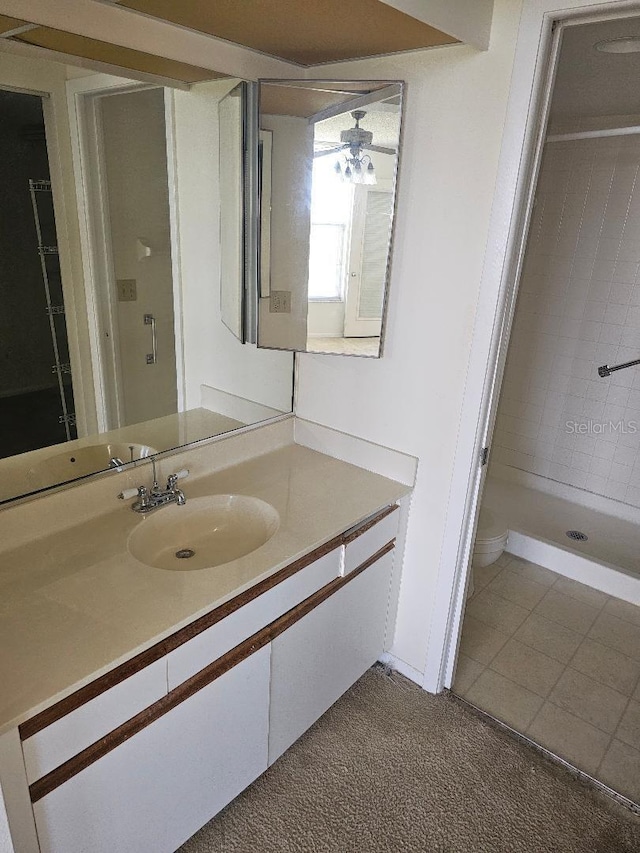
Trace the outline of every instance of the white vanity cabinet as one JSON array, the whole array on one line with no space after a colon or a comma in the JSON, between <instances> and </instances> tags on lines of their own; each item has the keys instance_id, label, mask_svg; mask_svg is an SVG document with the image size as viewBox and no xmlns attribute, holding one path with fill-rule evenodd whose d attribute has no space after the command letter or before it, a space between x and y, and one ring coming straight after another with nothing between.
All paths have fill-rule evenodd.
<instances>
[{"instance_id":1,"label":"white vanity cabinet","mask_svg":"<svg viewBox=\"0 0 640 853\"><path fill-rule=\"evenodd\" d=\"M15 853L171 853L251 783L301 735L371 666L383 651L399 507L389 506L261 581L29 719L14 730L21 779L10 782L22 808L13 825L27 813L30 829L14 842ZM0 765L0 783L4 790L7 780Z\"/></svg>"},{"instance_id":2,"label":"white vanity cabinet","mask_svg":"<svg viewBox=\"0 0 640 853\"><path fill-rule=\"evenodd\" d=\"M172 853L185 841L263 772L267 766L270 649L268 645L260 649L61 785L33 805L41 853Z\"/></svg>"},{"instance_id":3,"label":"white vanity cabinet","mask_svg":"<svg viewBox=\"0 0 640 853\"><path fill-rule=\"evenodd\" d=\"M271 691L269 737L269 765L285 752L343 693L350 688L379 657L383 649L386 616L388 605L393 552L389 551L372 565L273 640L271 658Z\"/></svg>"}]
</instances>

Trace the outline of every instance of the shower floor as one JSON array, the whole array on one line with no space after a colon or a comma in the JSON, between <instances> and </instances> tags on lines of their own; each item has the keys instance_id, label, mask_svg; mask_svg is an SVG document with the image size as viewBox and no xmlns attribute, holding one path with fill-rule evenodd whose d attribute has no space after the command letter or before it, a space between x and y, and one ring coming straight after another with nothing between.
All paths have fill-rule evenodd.
<instances>
[{"instance_id":1,"label":"shower floor","mask_svg":"<svg viewBox=\"0 0 640 853\"><path fill-rule=\"evenodd\" d=\"M475 570L475 593L467 602L453 691L470 702L636 803L640 803L640 608L505 552L496 564Z\"/></svg>"},{"instance_id":2,"label":"shower floor","mask_svg":"<svg viewBox=\"0 0 640 853\"><path fill-rule=\"evenodd\" d=\"M640 599L640 550L637 524L523 485L496 478L488 478L482 504L504 520L511 531L544 543L550 543L567 554L583 557L595 564L603 564L638 581L637 597L623 595L614 588L605 590L638 603ZM570 539L566 534L570 530L576 530L588 535L588 540L583 542ZM560 552L556 557L558 563L551 566L546 560L543 564L564 574L564 562ZM519 548L513 547L521 556L543 562L532 553L520 553ZM582 578L592 585L592 579ZM514 545L518 536L512 537ZM624 581L628 585L628 577Z\"/></svg>"}]
</instances>

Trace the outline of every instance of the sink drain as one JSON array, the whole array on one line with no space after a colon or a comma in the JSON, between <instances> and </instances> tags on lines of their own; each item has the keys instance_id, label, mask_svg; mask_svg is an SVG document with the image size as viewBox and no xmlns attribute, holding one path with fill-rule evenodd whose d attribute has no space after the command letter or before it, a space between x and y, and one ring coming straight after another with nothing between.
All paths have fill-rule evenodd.
<instances>
[{"instance_id":1,"label":"sink drain","mask_svg":"<svg viewBox=\"0 0 640 853\"><path fill-rule=\"evenodd\" d=\"M588 536L584 533L580 531L576 530L570 530L566 531L566 535L571 539L577 541L588 541Z\"/></svg>"},{"instance_id":2,"label":"sink drain","mask_svg":"<svg viewBox=\"0 0 640 853\"><path fill-rule=\"evenodd\" d=\"M192 557L196 554L195 550L189 548L185 548L177 551L175 553L176 558L181 559L187 559Z\"/></svg>"}]
</instances>

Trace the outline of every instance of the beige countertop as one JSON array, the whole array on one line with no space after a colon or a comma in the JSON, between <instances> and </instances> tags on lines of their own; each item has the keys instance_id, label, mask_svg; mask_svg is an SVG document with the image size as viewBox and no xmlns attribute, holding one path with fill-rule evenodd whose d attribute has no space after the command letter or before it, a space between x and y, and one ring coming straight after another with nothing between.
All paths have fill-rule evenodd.
<instances>
[{"instance_id":1,"label":"beige countertop","mask_svg":"<svg viewBox=\"0 0 640 853\"><path fill-rule=\"evenodd\" d=\"M394 502L409 492L408 486L293 444L214 473L181 483L188 499L211 494L239 494L255 496L273 505L281 516L279 529L269 542L247 556L215 568L181 572L151 568L135 560L127 550L127 538L135 526L146 521L116 498L103 515L0 553L0 734L138 653L350 527L383 506ZM2 519L0 515L0 542L2 538ZM159 515L172 507L156 510Z\"/></svg>"}]
</instances>

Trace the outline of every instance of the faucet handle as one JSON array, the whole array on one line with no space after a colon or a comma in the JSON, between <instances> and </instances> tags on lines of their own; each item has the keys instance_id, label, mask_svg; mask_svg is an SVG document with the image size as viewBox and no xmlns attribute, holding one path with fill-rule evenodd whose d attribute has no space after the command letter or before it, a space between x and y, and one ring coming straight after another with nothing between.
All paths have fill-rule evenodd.
<instances>
[{"instance_id":1,"label":"faucet handle","mask_svg":"<svg viewBox=\"0 0 640 853\"><path fill-rule=\"evenodd\" d=\"M131 488L122 491L117 497L121 500L128 500L139 496L139 488Z\"/></svg>"},{"instance_id":2,"label":"faucet handle","mask_svg":"<svg viewBox=\"0 0 640 853\"><path fill-rule=\"evenodd\" d=\"M169 475L167 482L167 489L173 489L178 481L184 479L189 476L189 469L183 469L173 474Z\"/></svg>"}]
</instances>

